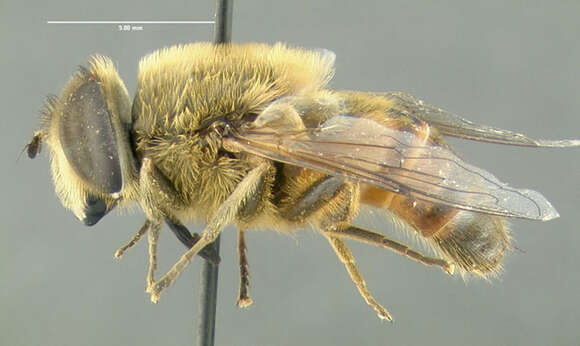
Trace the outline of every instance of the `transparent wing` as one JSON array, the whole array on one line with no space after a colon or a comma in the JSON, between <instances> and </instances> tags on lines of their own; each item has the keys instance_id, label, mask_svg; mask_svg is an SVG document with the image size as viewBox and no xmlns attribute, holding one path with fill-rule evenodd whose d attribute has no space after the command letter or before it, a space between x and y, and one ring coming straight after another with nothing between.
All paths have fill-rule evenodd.
<instances>
[{"instance_id":1,"label":"transparent wing","mask_svg":"<svg viewBox=\"0 0 580 346\"><path fill-rule=\"evenodd\" d=\"M434 106L426 104L422 101L417 99L411 95L400 92L381 94L381 95L391 100L395 100L396 109L401 112L406 116L411 116L426 122L438 129L441 134L447 136L479 141L510 145L534 147L567 147L580 146L580 140L576 139L568 140L553 140L533 139L522 134L510 131L477 124L461 117Z\"/></svg>"},{"instance_id":2,"label":"transparent wing","mask_svg":"<svg viewBox=\"0 0 580 346\"><path fill-rule=\"evenodd\" d=\"M376 186L389 191L410 196L417 199L446 205L465 210L509 217L542 220L547 220L558 217L558 213L542 195L532 190L511 188L489 173L465 162L448 149L430 144L420 145L412 144L424 142L414 134L389 128L369 119L344 115L339 115L331 118L317 128L298 131L275 131L270 128L248 128L225 139L223 145L234 150L243 151L274 160L319 171L331 175L337 175Z\"/></svg>"}]
</instances>

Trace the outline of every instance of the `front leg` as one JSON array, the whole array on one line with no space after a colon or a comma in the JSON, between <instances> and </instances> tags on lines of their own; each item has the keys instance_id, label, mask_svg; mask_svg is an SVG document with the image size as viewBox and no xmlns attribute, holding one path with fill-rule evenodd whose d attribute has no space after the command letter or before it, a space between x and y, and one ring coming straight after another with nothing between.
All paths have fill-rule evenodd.
<instances>
[{"instance_id":1,"label":"front leg","mask_svg":"<svg viewBox=\"0 0 580 346\"><path fill-rule=\"evenodd\" d=\"M143 235L147 233L148 239L149 266L146 278L146 292L149 292L151 286L154 282L154 274L157 267L157 246L161 225L160 221L154 221L146 219L145 223L129 242L115 252L115 258L121 258L125 251L133 246L141 239Z\"/></svg>"},{"instance_id":2,"label":"front leg","mask_svg":"<svg viewBox=\"0 0 580 346\"><path fill-rule=\"evenodd\" d=\"M267 162L262 162L255 168L251 170L237 186L232 193L222 204L205 228L200 239L195 243L193 247L186 252L164 276L151 287L151 300L155 303L159 300L160 294L164 289L172 284L183 271L196 254L197 254L206 246L212 243L227 225L236 220L238 213L243 207L246 201L252 199L255 194L260 192L258 188L270 166Z\"/></svg>"},{"instance_id":3,"label":"front leg","mask_svg":"<svg viewBox=\"0 0 580 346\"><path fill-rule=\"evenodd\" d=\"M147 219L146 220L142 226L139 230L125 245L121 247L115 252L114 257L118 259L120 259L127 250L131 248L141 239L144 234L148 232L151 227L151 221Z\"/></svg>"}]
</instances>

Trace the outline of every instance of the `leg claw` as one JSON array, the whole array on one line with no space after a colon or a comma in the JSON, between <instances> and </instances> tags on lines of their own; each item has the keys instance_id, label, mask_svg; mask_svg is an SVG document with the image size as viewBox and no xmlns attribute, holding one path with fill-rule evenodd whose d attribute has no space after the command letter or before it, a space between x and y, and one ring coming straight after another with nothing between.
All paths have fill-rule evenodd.
<instances>
[{"instance_id":1,"label":"leg claw","mask_svg":"<svg viewBox=\"0 0 580 346\"><path fill-rule=\"evenodd\" d=\"M253 300L249 297L244 297L246 298L242 298L238 299L237 304L238 307L241 308L247 308L251 305L253 304Z\"/></svg>"},{"instance_id":2,"label":"leg claw","mask_svg":"<svg viewBox=\"0 0 580 346\"><path fill-rule=\"evenodd\" d=\"M158 302L160 298L160 294L166 286L163 281L157 281L159 282L154 282L147 287L147 292L151 294L151 301L152 303L156 303Z\"/></svg>"}]
</instances>

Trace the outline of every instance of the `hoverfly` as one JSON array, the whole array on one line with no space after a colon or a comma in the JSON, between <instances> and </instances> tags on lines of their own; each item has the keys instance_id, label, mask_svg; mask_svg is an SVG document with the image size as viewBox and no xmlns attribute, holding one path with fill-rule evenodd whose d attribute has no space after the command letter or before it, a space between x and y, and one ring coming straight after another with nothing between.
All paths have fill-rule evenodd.
<instances>
[{"instance_id":1,"label":"hoverfly","mask_svg":"<svg viewBox=\"0 0 580 346\"><path fill-rule=\"evenodd\" d=\"M580 140L535 140L518 133L476 124L403 93L369 93L331 90L327 86L333 75L334 53L325 50L311 51L278 45L251 44L215 46L204 42L161 49L140 60L137 90L133 103L110 58L95 56L71 78L60 97L50 97L42 117L42 126L28 148L36 155L43 141L49 145L55 190L62 203L87 225L93 225L114 208L137 202L146 214L146 221L134 237L114 255L118 258L144 235L148 236L150 260L146 288L155 303L163 290L173 283L197 253L216 263L220 258L208 247L229 223L238 228L241 279L238 306L250 305L244 232L260 228L287 231L311 226L329 241L365 301L383 319L392 320L389 312L372 297L344 240L351 239L389 249L423 264L438 267L451 274L455 270L487 278L500 270L505 253L510 249L510 237L504 218L520 218L546 221L559 216L550 203L538 192L510 187L491 174L464 161L443 141L444 136L511 145L534 147L579 147ZM428 257L379 233L352 225L360 207L375 207L383 210L424 238L438 256ZM165 275L155 280L158 235L164 222L189 249ZM206 222L202 236L192 235L183 224L191 221Z\"/></svg>"}]
</instances>

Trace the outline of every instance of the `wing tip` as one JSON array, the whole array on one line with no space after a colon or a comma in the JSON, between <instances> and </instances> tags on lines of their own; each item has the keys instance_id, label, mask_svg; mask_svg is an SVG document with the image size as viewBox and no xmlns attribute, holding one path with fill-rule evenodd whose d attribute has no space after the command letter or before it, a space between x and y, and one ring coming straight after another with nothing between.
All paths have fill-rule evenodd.
<instances>
[{"instance_id":1,"label":"wing tip","mask_svg":"<svg viewBox=\"0 0 580 346\"><path fill-rule=\"evenodd\" d=\"M580 139L567 139L565 140L538 140L534 141L534 144L539 147L556 147L560 148L575 147L579 147L580 145Z\"/></svg>"},{"instance_id":2,"label":"wing tip","mask_svg":"<svg viewBox=\"0 0 580 346\"><path fill-rule=\"evenodd\" d=\"M552 205L542 194L536 191L532 190L522 190L521 192L531 201L534 203L537 210L537 216L532 218L541 221L548 221L559 217L560 216L556 209Z\"/></svg>"},{"instance_id":3,"label":"wing tip","mask_svg":"<svg viewBox=\"0 0 580 346\"><path fill-rule=\"evenodd\" d=\"M548 212L543 214L540 220L543 221L549 221L560 217L560 215L556 210L556 209L552 207Z\"/></svg>"}]
</instances>

